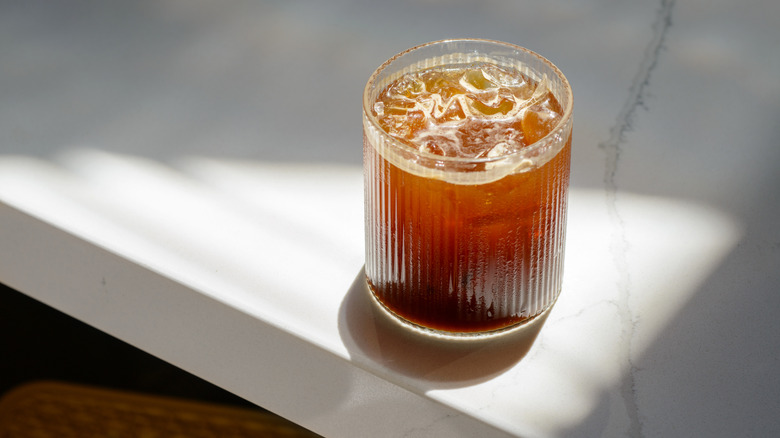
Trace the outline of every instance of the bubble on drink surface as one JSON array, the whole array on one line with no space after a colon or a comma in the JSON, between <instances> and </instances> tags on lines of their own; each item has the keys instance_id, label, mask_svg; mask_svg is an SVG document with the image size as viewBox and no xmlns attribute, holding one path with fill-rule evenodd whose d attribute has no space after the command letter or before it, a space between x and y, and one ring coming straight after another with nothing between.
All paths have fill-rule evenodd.
<instances>
[{"instance_id":1,"label":"bubble on drink surface","mask_svg":"<svg viewBox=\"0 0 780 438\"><path fill-rule=\"evenodd\" d=\"M422 152L440 156L471 158L492 158L510 154L536 141L550 131L560 117L550 105L543 104L552 98L545 79L535 81L515 70L487 63L477 63L466 66L439 67L405 75L388 86L379 96L373 109L383 129L389 134L410 144ZM525 123L527 111L532 120Z\"/></svg>"},{"instance_id":2,"label":"bubble on drink surface","mask_svg":"<svg viewBox=\"0 0 780 438\"><path fill-rule=\"evenodd\" d=\"M380 117L384 115L384 102L380 101L378 101L374 103L373 108L374 112Z\"/></svg>"},{"instance_id":3,"label":"bubble on drink surface","mask_svg":"<svg viewBox=\"0 0 780 438\"><path fill-rule=\"evenodd\" d=\"M489 158L493 158L502 156L508 154L511 148L504 142L500 142L491 148L488 152L486 156Z\"/></svg>"}]
</instances>

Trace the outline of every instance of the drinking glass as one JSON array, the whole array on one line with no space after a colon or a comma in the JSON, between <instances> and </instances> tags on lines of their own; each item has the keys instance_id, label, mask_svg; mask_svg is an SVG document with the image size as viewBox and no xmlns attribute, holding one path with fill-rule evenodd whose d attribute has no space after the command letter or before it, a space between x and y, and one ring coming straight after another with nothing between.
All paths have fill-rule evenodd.
<instances>
[{"instance_id":1,"label":"drinking glass","mask_svg":"<svg viewBox=\"0 0 780 438\"><path fill-rule=\"evenodd\" d=\"M462 39L427 43L405 51L389 59L372 74L364 90L363 101L366 256L365 270L369 289L378 306L406 326L431 334L447 337L485 337L505 332L536 319L553 305L561 291L570 167L572 120L572 91L564 75L550 62L534 52L512 44L488 40ZM511 81L531 83L537 97L542 89L557 112L556 118L549 118L549 108L540 108L539 98L518 98L515 124L527 145L509 150L505 144L486 144L477 156L461 156L441 152L447 136L431 136L424 145L392 134L385 117L391 109L380 102L388 87L403 77L427 71L454 71L471 67L485 69L484 78L495 78L491 65L512 73ZM482 108L466 97L449 99L449 104L472 108L467 117L474 117L474 108ZM487 117L487 125L497 117ZM490 83L486 87L501 88Z\"/></svg>"}]
</instances>

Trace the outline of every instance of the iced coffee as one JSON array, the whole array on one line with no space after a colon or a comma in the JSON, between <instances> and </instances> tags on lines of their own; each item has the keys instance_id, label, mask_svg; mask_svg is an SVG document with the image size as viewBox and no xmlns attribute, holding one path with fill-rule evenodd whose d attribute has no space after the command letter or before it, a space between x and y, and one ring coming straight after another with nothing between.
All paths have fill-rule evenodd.
<instances>
[{"instance_id":1,"label":"iced coffee","mask_svg":"<svg viewBox=\"0 0 780 438\"><path fill-rule=\"evenodd\" d=\"M429 332L452 336L476 336L497 333L532 320L553 305L561 289L570 162L572 96L567 81L554 65L532 52L509 44L480 40L452 40L427 44L399 54L380 67L371 78L364 92L364 157L366 216L366 273L369 289L382 308L405 324Z\"/></svg>"}]
</instances>

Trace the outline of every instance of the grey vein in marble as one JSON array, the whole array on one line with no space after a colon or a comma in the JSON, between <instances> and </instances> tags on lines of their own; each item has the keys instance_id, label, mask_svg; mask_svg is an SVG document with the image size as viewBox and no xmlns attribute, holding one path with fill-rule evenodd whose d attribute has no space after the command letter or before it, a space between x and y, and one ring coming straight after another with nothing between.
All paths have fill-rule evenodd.
<instances>
[{"instance_id":1,"label":"grey vein in marble","mask_svg":"<svg viewBox=\"0 0 780 438\"><path fill-rule=\"evenodd\" d=\"M630 88L629 94L610 131L610 138L598 145L605 153L605 167L604 182L608 215L615 226L610 247L618 278L617 283L618 294L615 304L618 310L622 327L621 343L626 355L628 373L621 387L620 391L629 421L627 436L636 437L643 436L636 391L635 374L638 369L631 356L636 325L636 320L631 311L629 304L629 298L631 290L631 281L627 257L630 245L626 237L624 220L618 206L618 189L617 177L622 149L626 139L626 132L630 131L638 108L648 109L645 98L647 94L652 72L657 66L667 33L671 26L674 0L661 0L659 8L652 26L653 36L646 49Z\"/></svg>"}]
</instances>

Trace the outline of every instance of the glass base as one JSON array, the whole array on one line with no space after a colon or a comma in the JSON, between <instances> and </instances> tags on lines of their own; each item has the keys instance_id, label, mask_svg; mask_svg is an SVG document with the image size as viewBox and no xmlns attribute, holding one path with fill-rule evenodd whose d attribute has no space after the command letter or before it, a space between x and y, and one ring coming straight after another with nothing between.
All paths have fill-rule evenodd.
<instances>
[{"instance_id":1,"label":"glass base","mask_svg":"<svg viewBox=\"0 0 780 438\"><path fill-rule=\"evenodd\" d=\"M508 336L520 331L529 326L543 323L556 302L554 301L541 312L535 315L508 326L492 330L469 332L463 332L447 331L430 328L410 321L399 315L382 303L374 292L369 281L366 278L366 290L368 291L375 308L387 318L403 328L412 330L423 335L445 340L466 341L482 340Z\"/></svg>"}]
</instances>

